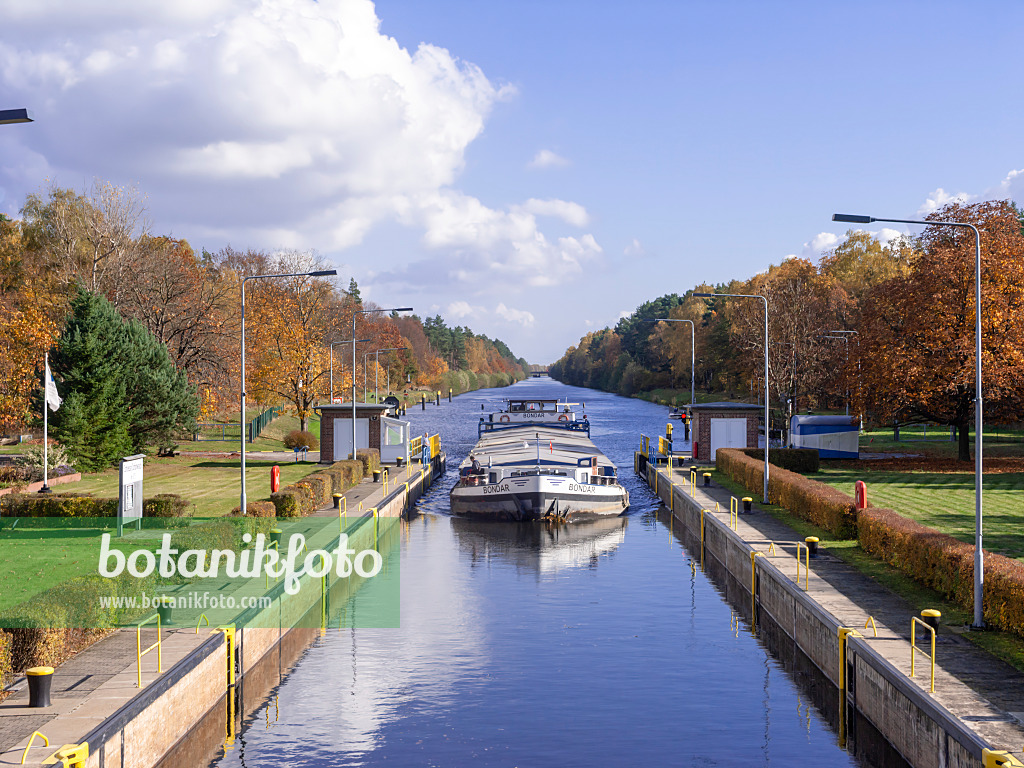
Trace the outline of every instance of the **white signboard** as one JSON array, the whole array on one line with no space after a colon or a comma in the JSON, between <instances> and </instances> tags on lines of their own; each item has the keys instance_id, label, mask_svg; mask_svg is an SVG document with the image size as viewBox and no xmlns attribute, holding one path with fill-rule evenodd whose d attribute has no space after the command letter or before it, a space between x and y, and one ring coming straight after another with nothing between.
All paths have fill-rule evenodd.
<instances>
[{"instance_id":1,"label":"white signboard","mask_svg":"<svg viewBox=\"0 0 1024 768\"><path fill-rule=\"evenodd\" d=\"M141 519L143 515L143 465L144 455L135 455L121 459L119 474L119 498L117 528L118 536L122 535L125 524L130 524L134 523L137 529L141 529Z\"/></svg>"}]
</instances>

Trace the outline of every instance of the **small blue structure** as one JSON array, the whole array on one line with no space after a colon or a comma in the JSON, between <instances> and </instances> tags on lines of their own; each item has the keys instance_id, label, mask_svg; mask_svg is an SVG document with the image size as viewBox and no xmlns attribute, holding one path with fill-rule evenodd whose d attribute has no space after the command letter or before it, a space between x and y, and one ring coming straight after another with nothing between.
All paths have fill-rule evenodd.
<instances>
[{"instance_id":1,"label":"small blue structure","mask_svg":"<svg viewBox=\"0 0 1024 768\"><path fill-rule=\"evenodd\" d=\"M859 459L859 434L860 422L858 417L854 416L795 415L791 418L790 441L793 448L812 448L818 450L821 459Z\"/></svg>"}]
</instances>

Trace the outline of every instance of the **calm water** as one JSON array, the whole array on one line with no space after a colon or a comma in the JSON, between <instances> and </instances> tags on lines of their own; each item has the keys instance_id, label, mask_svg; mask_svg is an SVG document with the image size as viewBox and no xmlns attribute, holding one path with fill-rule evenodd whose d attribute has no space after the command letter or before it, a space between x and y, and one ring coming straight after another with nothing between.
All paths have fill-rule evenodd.
<instances>
[{"instance_id":1,"label":"calm water","mask_svg":"<svg viewBox=\"0 0 1024 768\"><path fill-rule=\"evenodd\" d=\"M402 622L401 630L331 630L312 647L241 734L237 747L215 763L219 766L470 766L857 765L788 673L767 652L699 569L691 571L690 556L655 514L659 503L632 472L632 454L641 433L659 435L667 422L665 407L536 379L505 389L472 393L408 415L418 431L440 432L451 470L420 503L421 514L404 527L401 546ZM585 401L594 441L619 467L633 504L626 518L564 528L476 523L447 516L447 500L457 464L474 446L481 402L489 412L506 396L561 396Z\"/></svg>"}]
</instances>

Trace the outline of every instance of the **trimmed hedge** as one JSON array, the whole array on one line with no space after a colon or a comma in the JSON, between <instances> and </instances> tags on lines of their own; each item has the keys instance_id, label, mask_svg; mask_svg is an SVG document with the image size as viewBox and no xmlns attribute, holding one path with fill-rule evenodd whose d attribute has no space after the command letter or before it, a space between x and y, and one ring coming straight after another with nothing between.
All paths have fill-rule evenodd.
<instances>
[{"instance_id":1,"label":"trimmed hedge","mask_svg":"<svg viewBox=\"0 0 1024 768\"><path fill-rule=\"evenodd\" d=\"M348 460L337 462L331 466L311 474L271 495L271 500L279 517L296 517L308 515L331 502L333 493L339 493L357 484L363 476L367 465L374 466L373 461L379 468L379 453L375 450L365 451L360 449L357 461Z\"/></svg>"},{"instance_id":2,"label":"trimmed hedge","mask_svg":"<svg viewBox=\"0 0 1024 768\"><path fill-rule=\"evenodd\" d=\"M276 517L276 507L272 501L247 501L247 516L258 518ZM231 511L231 516L240 516L240 505Z\"/></svg>"},{"instance_id":3,"label":"trimmed hedge","mask_svg":"<svg viewBox=\"0 0 1024 768\"><path fill-rule=\"evenodd\" d=\"M12 648L12 635L8 632L0 630L0 691L11 683L13 677L12 658L11 650Z\"/></svg>"},{"instance_id":4,"label":"trimmed hedge","mask_svg":"<svg viewBox=\"0 0 1024 768\"><path fill-rule=\"evenodd\" d=\"M769 479L769 502L783 507L799 517L827 530L839 538L852 540L857 534L857 517L853 498L826 485L773 465ZM764 479L763 462L749 456L742 449L719 449L716 453L716 468L726 474L751 492L762 492Z\"/></svg>"},{"instance_id":5,"label":"trimmed hedge","mask_svg":"<svg viewBox=\"0 0 1024 768\"><path fill-rule=\"evenodd\" d=\"M362 477L371 476L373 471L380 469L380 455L378 449L358 449L356 456L357 460L362 462L363 470Z\"/></svg>"},{"instance_id":6,"label":"trimmed hedge","mask_svg":"<svg viewBox=\"0 0 1024 768\"><path fill-rule=\"evenodd\" d=\"M967 609L974 609L974 546L886 509L869 508L858 512L858 531L860 544L863 549L909 575ZM985 574L983 613L985 622L1024 637L1024 563L1001 555L985 552Z\"/></svg>"},{"instance_id":7,"label":"trimmed hedge","mask_svg":"<svg viewBox=\"0 0 1024 768\"><path fill-rule=\"evenodd\" d=\"M37 517L92 518L116 518L118 509L118 498L97 498L89 494L24 494L14 493L0 497L0 516L29 518ZM173 518L189 516L190 502L175 494L158 494L143 501L143 517Z\"/></svg>"},{"instance_id":8,"label":"trimmed hedge","mask_svg":"<svg viewBox=\"0 0 1024 768\"><path fill-rule=\"evenodd\" d=\"M141 608L127 609L103 608L100 604L100 597L141 597L144 592L153 592L154 577L139 579L126 574L110 579L95 575L76 577L35 595L29 600L4 611L0 616L0 625L6 629L2 634L9 637L9 672L19 672L31 666L57 666L104 635L118 623L130 621L145 611ZM0 657L0 677L3 662Z\"/></svg>"},{"instance_id":9,"label":"trimmed hedge","mask_svg":"<svg viewBox=\"0 0 1024 768\"><path fill-rule=\"evenodd\" d=\"M117 516L118 506L118 499L97 498L87 494L19 494L15 493L0 497L0 517L66 517L71 518L100 517L113 518Z\"/></svg>"},{"instance_id":10,"label":"trimmed hedge","mask_svg":"<svg viewBox=\"0 0 1024 768\"><path fill-rule=\"evenodd\" d=\"M770 449L769 456L770 465L798 473L817 473L821 467L818 449L796 448ZM763 462L764 458L764 449L740 449L748 456Z\"/></svg>"},{"instance_id":11,"label":"trimmed hedge","mask_svg":"<svg viewBox=\"0 0 1024 768\"><path fill-rule=\"evenodd\" d=\"M285 447L289 449L293 449L299 447L304 447L310 450L315 450L319 447L319 442L315 435L307 431L295 430L291 430L284 438L283 442Z\"/></svg>"}]
</instances>

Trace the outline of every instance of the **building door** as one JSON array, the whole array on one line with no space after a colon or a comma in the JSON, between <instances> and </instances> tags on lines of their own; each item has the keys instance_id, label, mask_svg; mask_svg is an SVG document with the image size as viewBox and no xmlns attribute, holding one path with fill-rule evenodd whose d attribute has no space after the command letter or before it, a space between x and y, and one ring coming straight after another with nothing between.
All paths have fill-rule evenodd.
<instances>
[{"instance_id":1,"label":"building door","mask_svg":"<svg viewBox=\"0 0 1024 768\"><path fill-rule=\"evenodd\" d=\"M746 418L711 418L711 449L710 460L715 460L717 448L725 448L736 447L743 448L747 447Z\"/></svg>"},{"instance_id":2,"label":"building door","mask_svg":"<svg viewBox=\"0 0 1024 768\"><path fill-rule=\"evenodd\" d=\"M335 461L347 459L352 453L352 428L350 419L334 418L334 451L333 456ZM357 449L369 448L369 421L365 419L356 419L356 429Z\"/></svg>"}]
</instances>

